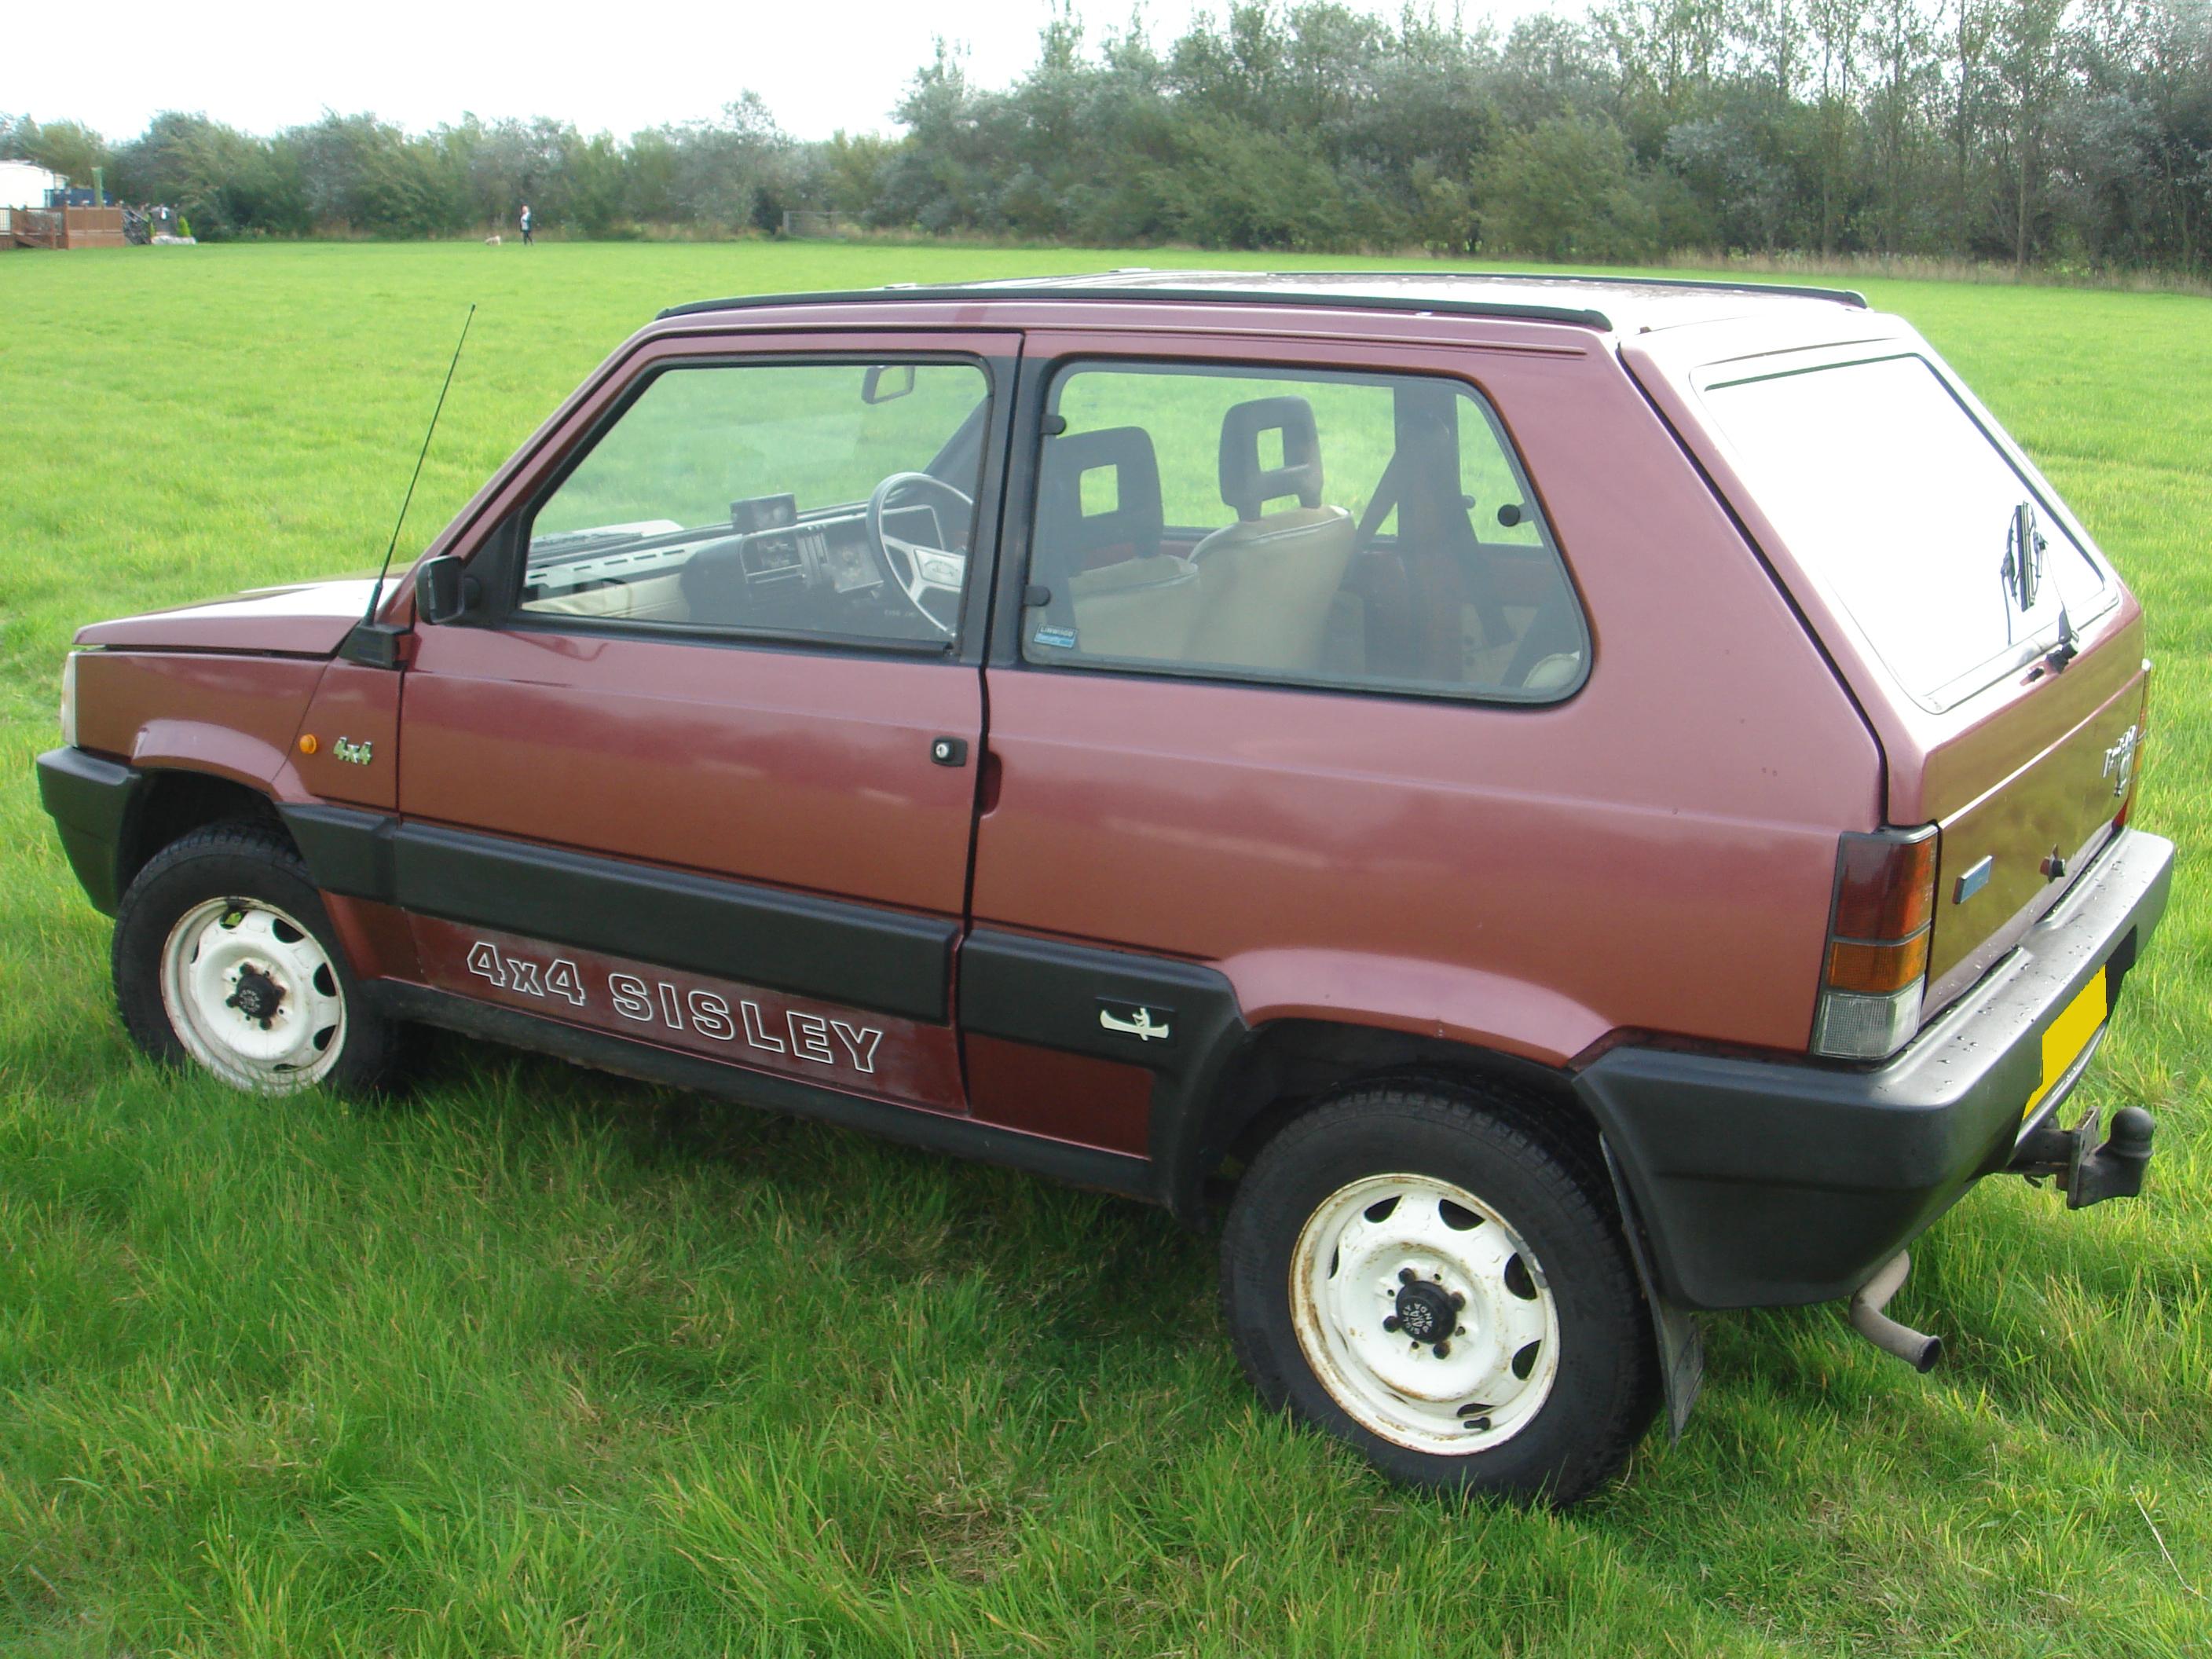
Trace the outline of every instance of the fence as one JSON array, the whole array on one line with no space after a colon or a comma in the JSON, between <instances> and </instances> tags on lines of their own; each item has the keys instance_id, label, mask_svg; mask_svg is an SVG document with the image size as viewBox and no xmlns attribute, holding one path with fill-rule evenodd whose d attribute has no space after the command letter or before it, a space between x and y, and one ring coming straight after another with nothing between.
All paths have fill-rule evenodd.
<instances>
[{"instance_id":1,"label":"fence","mask_svg":"<svg viewBox=\"0 0 2212 1659\"><path fill-rule=\"evenodd\" d=\"M58 249L66 246L63 215L59 210L20 208L4 211L8 223L0 234L0 246L9 248L38 248Z\"/></svg>"}]
</instances>

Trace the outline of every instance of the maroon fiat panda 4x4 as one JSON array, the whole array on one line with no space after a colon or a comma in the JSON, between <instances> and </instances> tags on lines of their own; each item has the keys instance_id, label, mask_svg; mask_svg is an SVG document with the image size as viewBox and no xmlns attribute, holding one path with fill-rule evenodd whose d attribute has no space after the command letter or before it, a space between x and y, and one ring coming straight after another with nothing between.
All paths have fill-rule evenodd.
<instances>
[{"instance_id":1,"label":"maroon fiat panda 4x4","mask_svg":"<svg viewBox=\"0 0 2212 1659\"><path fill-rule=\"evenodd\" d=\"M1194 1221L1224 1203L1222 1291L1232 1340L1258 1390L1406 1480L1571 1500L1618 1469L1663 1395L1680 1421L1700 1370L1692 1311L1849 1298L1866 1334L1924 1366L1936 1343L1883 1317L1911 1241L1984 1175L2051 1176L2075 1207L2139 1189L2152 1126L2138 1108L2069 1123L2063 1107L2166 902L2172 847L2131 825L2147 690L2140 607L2045 480L1914 331L1846 294L1639 281L1126 273L1079 280L725 301L672 310L620 348L437 538L406 584L289 587L85 629L64 674L64 745L39 760L45 800L92 901L115 915L115 987L134 1039L251 1091L380 1082L410 1021L442 1026L1150 1200Z\"/></svg>"}]
</instances>

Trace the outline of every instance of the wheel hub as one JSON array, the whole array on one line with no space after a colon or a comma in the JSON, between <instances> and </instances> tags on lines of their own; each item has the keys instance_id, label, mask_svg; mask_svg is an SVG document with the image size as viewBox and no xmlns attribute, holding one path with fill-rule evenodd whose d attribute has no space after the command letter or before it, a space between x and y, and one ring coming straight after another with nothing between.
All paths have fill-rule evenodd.
<instances>
[{"instance_id":1,"label":"wheel hub","mask_svg":"<svg viewBox=\"0 0 2212 1659\"><path fill-rule=\"evenodd\" d=\"M1426 1452L1455 1454L1489 1448L1511 1437L1541 1410L1558 1373L1560 1343L1557 1309L1540 1267L1506 1218L1474 1193L1437 1176L1403 1171L1358 1177L1322 1200L1308 1218L1291 1252L1291 1313L1302 1351L1332 1400L1361 1426L1396 1444Z\"/></svg>"},{"instance_id":2,"label":"wheel hub","mask_svg":"<svg viewBox=\"0 0 2212 1659\"><path fill-rule=\"evenodd\" d=\"M347 1012L337 969L328 953L297 920L263 899L236 896L208 899L177 918L163 946L160 969L162 1006L180 1045L196 1060L228 1083L260 1092L283 1093L318 1082L332 1069L343 1048Z\"/></svg>"},{"instance_id":3,"label":"wheel hub","mask_svg":"<svg viewBox=\"0 0 2212 1659\"><path fill-rule=\"evenodd\" d=\"M1459 1320L1456 1302L1463 1303L1464 1297L1454 1298L1437 1282L1416 1279L1402 1284L1394 1301L1395 1328L1414 1342L1441 1345L1454 1334Z\"/></svg>"},{"instance_id":4,"label":"wheel hub","mask_svg":"<svg viewBox=\"0 0 2212 1659\"><path fill-rule=\"evenodd\" d=\"M274 978L256 965L240 967L235 976L235 988L224 1005L236 1009L244 1018L258 1023L264 1030L270 1030L287 992Z\"/></svg>"}]
</instances>

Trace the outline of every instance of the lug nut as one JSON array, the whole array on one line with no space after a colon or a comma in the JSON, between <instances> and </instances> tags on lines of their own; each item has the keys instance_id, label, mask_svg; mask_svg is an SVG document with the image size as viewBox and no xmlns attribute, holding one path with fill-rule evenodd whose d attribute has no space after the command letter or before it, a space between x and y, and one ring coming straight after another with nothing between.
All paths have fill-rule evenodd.
<instances>
[{"instance_id":1,"label":"lug nut","mask_svg":"<svg viewBox=\"0 0 2212 1659\"><path fill-rule=\"evenodd\" d=\"M1413 1269L1407 1267L1400 1269L1397 1280L1402 1285L1409 1285L1416 1281L1417 1276Z\"/></svg>"},{"instance_id":2,"label":"lug nut","mask_svg":"<svg viewBox=\"0 0 2212 1659\"><path fill-rule=\"evenodd\" d=\"M1382 1327L1386 1332L1396 1332L1400 1328L1401 1322L1396 1316L1393 1315L1385 1317L1382 1322Z\"/></svg>"},{"instance_id":3,"label":"lug nut","mask_svg":"<svg viewBox=\"0 0 2212 1659\"><path fill-rule=\"evenodd\" d=\"M1464 1293L1455 1291L1450 1296L1451 1304L1455 1310L1464 1307L1466 1301Z\"/></svg>"},{"instance_id":4,"label":"lug nut","mask_svg":"<svg viewBox=\"0 0 2212 1659\"><path fill-rule=\"evenodd\" d=\"M1448 1340L1440 1340L1434 1346L1434 1353L1439 1359L1449 1356L1450 1346Z\"/></svg>"}]
</instances>

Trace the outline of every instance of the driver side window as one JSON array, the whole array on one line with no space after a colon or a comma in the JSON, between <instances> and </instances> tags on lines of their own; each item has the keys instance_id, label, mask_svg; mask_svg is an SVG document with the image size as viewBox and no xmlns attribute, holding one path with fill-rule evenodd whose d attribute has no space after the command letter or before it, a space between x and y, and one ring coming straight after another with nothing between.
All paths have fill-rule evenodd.
<instances>
[{"instance_id":1,"label":"driver side window","mask_svg":"<svg viewBox=\"0 0 2212 1659\"><path fill-rule=\"evenodd\" d=\"M726 363L663 370L635 397L529 517L517 615L552 623L590 620L675 630L944 644L954 637L965 585L988 416L988 380L973 362Z\"/></svg>"}]
</instances>

